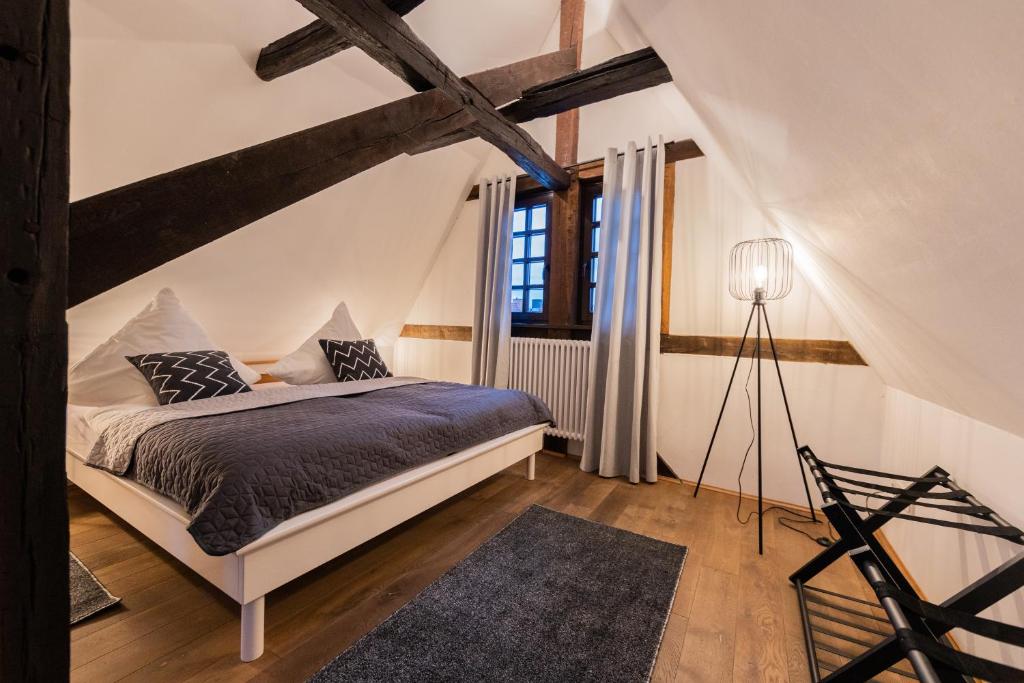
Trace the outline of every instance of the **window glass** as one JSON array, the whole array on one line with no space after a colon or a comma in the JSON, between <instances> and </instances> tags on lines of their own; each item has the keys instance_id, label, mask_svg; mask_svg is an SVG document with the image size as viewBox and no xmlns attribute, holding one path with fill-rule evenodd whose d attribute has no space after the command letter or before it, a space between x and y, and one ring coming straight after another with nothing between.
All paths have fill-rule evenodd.
<instances>
[{"instance_id":1,"label":"window glass","mask_svg":"<svg viewBox=\"0 0 1024 683\"><path fill-rule=\"evenodd\" d=\"M543 289L539 288L532 288L528 290L528 306L527 311L531 313L540 313L543 309Z\"/></svg>"},{"instance_id":2,"label":"window glass","mask_svg":"<svg viewBox=\"0 0 1024 683\"><path fill-rule=\"evenodd\" d=\"M525 247L526 237L514 237L512 241L512 259L521 259L525 257Z\"/></svg>"},{"instance_id":3,"label":"window glass","mask_svg":"<svg viewBox=\"0 0 1024 683\"><path fill-rule=\"evenodd\" d=\"M532 234L530 237L530 252L529 254L530 258L536 258L545 256L546 235L542 233L543 234Z\"/></svg>"},{"instance_id":4,"label":"window glass","mask_svg":"<svg viewBox=\"0 0 1024 683\"><path fill-rule=\"evenodd\" d=\"M513 288L511 291L511 309L513 313L519 313L523 312L523 290L520 288Z\"/></svg>"},{"instance_id":5,"label":"window glass","mask_svg":"<svg viewBox=\"0 0 1024 683\"><path fill-rule=\"evenodd\" d=\"M526 223L527 213L525 209L518 209L514 211L513 224L513 232L521 232L526 230Z\"/></svg>"},{"instance_id":6,"label":"window glass","mask_svg":"<svg viewBox=\"0 0 1024 683\"><path fill-rule=\"evenodd\" d=\"M529 267L529 283L532 285L543 284L544 280L544 269L545 265L543 261L539 261L535 262L530 262Z\"/></svg>"},{"instance_id":7,"label":"window glass","mask_svg":"<svg viewBox=\"0 0 1024 683\"><path fill-rule=\"evenodd\" d=\"M521 263L513 263L511 273L511 282L513 286L522 286L524 283L524 265Z\"/></svg>"},{"instance_id":8,"label":"window glass","mask_svg":"<svg viewBox=\"0 0 1024 683\"><path fill-rule=\"evenodd\" d=\"M514 211L513 230L511 282L513 288L512 313L527 314L538 314L544 312L545 299L546 259L549 219L549 203L534 201L518 208Z\"/></svg>"},{"instance_id":9,"label":"window glass","mask_svg":"<svg viewBox=\"0 0 1024 683\"><path fill-rule=\"evenodd\" d=\"M531 211L531 225L530 229L542 231L546 229L547 225L547 205L540 205L532 207Z\"/></svg>"},{"instance_id":10,"label":"window glass","mask_svg":"<svg viewBox=\"0 0 1024 683\"><path fill-rule=\"evenodd\" d=\"M581 255L585 268L581 269L580 294L581 318L585 321L589 320L594 310L596 298L596 286L598 270L603 202L600 185L590 185L583 189L584 202L582 206L581 229L582 238Z\"/></svg>"}]
</instances>

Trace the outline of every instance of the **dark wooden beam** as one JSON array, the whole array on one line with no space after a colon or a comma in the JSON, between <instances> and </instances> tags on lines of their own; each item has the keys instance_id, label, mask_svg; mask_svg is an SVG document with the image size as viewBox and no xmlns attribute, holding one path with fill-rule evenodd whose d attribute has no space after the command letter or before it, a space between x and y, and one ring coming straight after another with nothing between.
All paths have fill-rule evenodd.
<instances>
[{"instance_id":1,"label":"dark wooden beam","mask_svg":"<svg viewBox=\"0 0 1024 683\"><path fill-rule=\"evenodd\" d=\"M671 81L671 75L667 67L652 48L644 48L530 89L520 99L505 106L499 110L508 120L518 123L553 115ZM443 139L438 139L415 151L420 153L473 138L475 134L468 130L461 130Z\"/></svg>"},{"instance_id":2,"label":"dark wooden beam","mask_svg":"<svg viewBox=\"0 0 1024 683\"><path fill-rule=\"evenodd\" d=\"M434 89L281 138L201 162L75 202L71 205L69 305L77 304L287 206L409 150L471 124L474 117L438 90ZM573 71L571 50L545 55L468 77L477 89L500 101L515 99L526 88Z\"/></svg>"},{"instance_id":3,"label":"dark wooden beam","mask_svg":"<svg viewBox=\"0 0 1024 683\"><path fill-rule=\"evenodd\" d=\"M69 106L69 0L7 3L0 15L0 280L0 548L0 681L67 681L69 673L68 525L64 458L67 355L66 309Z\"/></svg>"},{"instance_id":4,"label":"dark wooden beam","mask_svg":"<svg viewBox=\"0 0 1024 683\"><path fill-rule=\"evenodd\" d=\"M851 365L868 365L848 341L828 340L776 339L775 342L780 361ZM708 355L734 357L739 349L740 337L688 336L661 334L660 353L668 354ZM412 325L406 324L399 335L406 338L468 342L472 340L472 326L418 324ZM557 338L564 336L555 330L544 329L538 331L537 336ZM770 358L771 351L768 340L764 339L762 343L762 355ZM743 356L749 359L753 354L754 344L748 343Z\"/></svg>"},{"instance_id":5,"label":"dark wooden beam","mask_svg":"<svg viewBox=\"0 0 1024 683\"><path fill-rule=\"evenodd\" d=\"M346 35L339 34L335 29L322 20L317 20L265 46L260 52L255 69L258 76L266 82L303 68L351 47L352 43ZM406 15L425 1L423 0L385 0L385 4L399 15ZM424 91L434 86L422 80L411 85L419 91Z\"/></svg>"},{"instance_id":6,"label":"dark wooden beam","mask_svg":"<svg viewBox=\"0 0 1024 683\"><path fill-rule=\"evenodd\" d=\"M703 152L693 140L672 141L665 144L666 149L665 160L666 165L679 161L703 156ZM567 167L567 172L578 175L583 179L599 177L603 175L603 159L598 159ZM531 178L522 175L517 178L517 192L525 192L542 189L540 185ZM474 200L479 198L479 185L474 185L467 196L466 201Z\"/></svg>"},{"instance_id":7,"label":"dark wooden beam","mask_svg":"<svg viewBox=\"0 0 1024 683\"><path fill-rule=\"evenodd\" d=\"M561 166L556 163L530 135L500 114L490 99L471 84L461 79L445 65L435 53L417 37L400 16L378 0L298 0L308 9L340 32L347 33L354 44L383 65L402 77L411 72L429 81L442 93L460 105L473 116L476 122L469 127L472 132L505 152L527 173L547 189L565 189L570 179ZM503 100L493 100L502 105Z\"/></svg>"},{"instance_id":8,"label":"dark wooden beam","mask_svg":"<svg viewBox=\"0 0 1024 683\"><path fill-rule=\"evenodd\" d=\"M775 346L780 361L852 365L868 365L849 342L833 340L793 339L775 339ZM661 334L661 353L671 353L735 357L738 352L741 341L741 337L707 336L689 336ZM767 339L763 339L761 346L762 356L771 359L771 348ZM756 343L749 340L744 352L745 359L753 356Z\"/></svg>"},{"instance_id":9,"label":"dark wooden beam","mask_svg":"<svg viewBox=\"0 0 1024 683\"><path fill-rule=\"evenodd\" d=\"M584 0L561 0L559 22L560 31L559 38L559 48L564 49L571 49L575 50L577 70L581 65L585 4ZM556 115L555 160L564 167L578 162L579 123L579 108L574 108Z\"/></svg>"}]
</instances>

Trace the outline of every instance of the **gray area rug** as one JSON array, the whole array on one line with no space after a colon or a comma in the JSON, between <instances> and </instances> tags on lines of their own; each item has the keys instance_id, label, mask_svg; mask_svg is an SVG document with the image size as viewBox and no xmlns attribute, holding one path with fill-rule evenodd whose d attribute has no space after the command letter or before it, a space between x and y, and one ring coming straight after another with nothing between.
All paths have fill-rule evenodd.
<instances>
[{"instance_id":1,"label":"gray area rug","mask_svg":"<svg viewBox=\"0 0 1024 683\"><path fill-rule=\"evenodd\" d=\"M686 548L539 507L535 505L311 678L314 683L366 681L544 681L563 683L579 681L646 681L650 678L687 552Z\"/></svg>"},{"instance_id":2,"label":"gray area rug","mask_svg":"<svg viewBox=\"0 0 1024 683\"><path fill-rule=\"evenodd\" d=\"M69 553L69 568L71 611L70 624L74 624L107 608L120 602L120 598L113 596L84 565L73 553Z\"/></svg>"}]
</instances>

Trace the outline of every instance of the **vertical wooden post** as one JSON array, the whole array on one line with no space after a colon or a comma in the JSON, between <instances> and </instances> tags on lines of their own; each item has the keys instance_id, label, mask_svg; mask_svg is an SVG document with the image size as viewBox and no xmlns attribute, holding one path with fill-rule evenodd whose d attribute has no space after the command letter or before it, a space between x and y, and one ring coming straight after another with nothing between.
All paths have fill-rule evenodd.
<instances>
[{"instance_id":1,"label":"vertical wooden post","mask_svg":"<svg viewBox=\"0 0 1024 683\"><path fill-rule=\"evenodd\" d=\"M548 323L562 330L548 333L569 338L568 327L578 322L574 317L578 295L578 272L580 241L579 223L580 185L577 172L572 170L570 189L554 194L552 217L551 251L550 260L548 311Z\"/></svg>"},{"instance_id":2,"label":"vertical wooden post","mask_svg":"<svg viewBox=\"0 0 1024 683\"><path fill-rule=\"evenodd\" d=\"M68 528L64 458L67 346L65 317L68 229L69 16L67 0L7 3L0 15L0 472L0 681L61 681L69 676Z\"/></svg>"},{"instance_id":3,"label":"vertical wooden post","mask_svg":"<svg viewBox=\"0 0 1024 683\"><path fill-rule=\"evenodd\" d=\"M573 170L569 189L554 194L551 231L551 242L548 323L564 329L552 334L569 337L568 327L578 322L575 318L577 294L577 270L579 246L579 177ZM580 69L581 62L584 12L584 0L561 0L560 19L560 49L575 49L575 68ZM556 115L555 161L562 166L571 166L577 163L579 131L579 109L573 109Z\"/></svg>"},{"instance_id":4,"label":"vertical wooden post","mask_svg":"<svg viewBox=\"0 0 1024 683\"><path fill-rule=\"evenodd\" d=\"M585 0L561 0L560 13L560 26L559 49L575 49L577 70L581 67ZM578 163L579 109L573 109L556 115L556 140L555 161L562 166L568 166Z\"/></svg>"},{"instance_id":5,"label":"vertical wooden post","mask_svg":"<svg viewBox=\"0 0 1024 683\"><path fill-rule=\"evenodd\" d=\"M665 165L664 188L664 205L663 228L662 259L661 323L661 334L670 334L670 308L672 277L672 260L676 174L676 162L670 162Z\"/></svg>"}]
</instances>

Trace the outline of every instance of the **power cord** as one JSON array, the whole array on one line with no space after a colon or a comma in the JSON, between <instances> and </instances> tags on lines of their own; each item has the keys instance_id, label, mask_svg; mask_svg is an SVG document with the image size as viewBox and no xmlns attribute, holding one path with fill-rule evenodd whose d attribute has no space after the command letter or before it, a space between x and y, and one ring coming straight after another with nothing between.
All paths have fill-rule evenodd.
<instances>
[{"instance_id":1,"label":"power cord","mask_svg":"<svg viewBox=\"0 0 1024 683\"><path fill-rule=\"evenodd\" d=\"M805 536L823 547L829 547L837 540L833 533L830 522L826 524L828 536L820 536L816 537L799 528L792 526L786 522L797 524L820 524L820 521L791 509L776 504L762 510L764 515L772 511L785 512L798 518L779 517L779 522L782 526ZM744 386L748 407L748 416L751 433L751 438L746 449L737 477L737 482L739 493L735 515L737 521L742 525L748 524L754 516L758 515L758 511L751 511L745 519L741 519L740 514L743 496L742 476L752 448L756 438L756 430L754 426L752 411L752 401L749 389L754 363L752 358Z\"/></svg>"}]
</instances>

